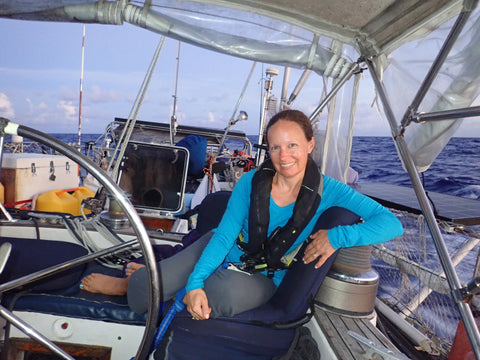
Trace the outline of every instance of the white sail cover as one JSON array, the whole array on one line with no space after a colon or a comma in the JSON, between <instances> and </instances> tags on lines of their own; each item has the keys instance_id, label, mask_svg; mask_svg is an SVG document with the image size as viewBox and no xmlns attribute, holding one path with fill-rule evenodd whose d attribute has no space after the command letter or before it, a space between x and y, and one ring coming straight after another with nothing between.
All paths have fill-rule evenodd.
<instances>
[{"instance_id":1,"label":"white sail cover","mask_svg":"<svg viewBox=\"0 0 480 360\"><path fill-rule=\"evenodd\" d=\"M274 65L308 69L328 78L341 78L361 56L373 58L377 64L383 64L383 81L393 108L398 127L437 51L441 46L456 16L463 10L469 10L477 5L477 0L344 0L340 1L322 0L303 0L299 1L281 0L209 0L187 1L163 0L141 1L48 0L43 1L27 0L14 1L0 0L0 17L16 19L110 24L119 25L127 22L161 34L211 50ZM479 75L479 30L477 9L461 35L459 44L451 53L440 74L418 110L426 112L467 107L478 97ZM461 120L447 120L425 124L410 124L405 131L405 138L418 170L426 170L458 127ZM351 129L336 131L345 126L353 126L355 109L349 101L337 100L337 105L332 107L333 114L328 114L329 121L336 121L327 137L347 134L346 140L327 141L332 144L342 144L343 149L337 149L340 166L324 166L337 169L336 174L346 174ZM338 110L339 105L347 106L347 112ZM349 89L356 89L357 85L352 84Z\"/></svg>"}]
</instances>

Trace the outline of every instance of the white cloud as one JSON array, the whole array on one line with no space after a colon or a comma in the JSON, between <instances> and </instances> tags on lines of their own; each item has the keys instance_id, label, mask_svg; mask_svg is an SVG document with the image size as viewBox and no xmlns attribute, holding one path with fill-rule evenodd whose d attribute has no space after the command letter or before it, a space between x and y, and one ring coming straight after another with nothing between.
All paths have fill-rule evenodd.
<instances>
[{"instance_id":1,"label":"white cloud","mask_svg":"<svg viewBox=\"0 0 480 360\"><path fill-rule=\"evenodd\" d=\"M0 116L4 117L8 119L12 118L15 116L15 112L12 104L9 99L7 95L3 93L0 93Z\"/></svg>"},{"instance_id":2,"label":"white cloud","mask_svg":"<svg viewBox=\"0 0 480 360\"><path fill-rule=\"evenodd\" d=\"M215 123L216 119L215 121L215 117L213 113L212 112L208 112L208 122L211 123Z\"/></svg>"},{"instance_id":3,"label":"white cloud","mask_svg":"<svg viewBox=\"0 0 480 360\"><path fill-rule=\"evenodd\" d=\"M26 114L30 114L29 115L34 113L34 105L32 101L28 96L27 98L25 98L26 107L23 110L24 115Z\"/></svg>"},{"instance_id":4,"label":"white cloud","mask_svg":"<svg viewBox=\"0 0 480 360\"><path fill-rule=\"evenodd\" d=\"M99 103L118 102L123 97L121 93L117 91L111 90L104 90L97 85L94 85L88 89L88 92L83 93L88 96L86 98L90 101L94 103Z\"/></svg>"},{"instance_id":5,"label":"white cloud","mask_svg":"<svg viewBox=\"0 0 480 360\"><path fill-rule=\"evenodd\" d=\"M28 125L31 126L40 130L39 126L42 125L42 128L44 125L48 125L49 123L48 119L50 118L47 113L43 112L45 113L40 113L36 114L32 119L31 117L31 124Z\"/></svg>"},{"instance_id":6,"label":"white cloud","mask_svg":"<svg viewBox=\"0 0 480 360\"><path fill-rule=\"evenodd\" d=\"M59 109L63 111L63 115L65 116L66 120L71 121L75 120L75 116L77 112L76 107L71 101L65 101L61 100L57 105L57 109Z\"/></svg>"}]
</instances>

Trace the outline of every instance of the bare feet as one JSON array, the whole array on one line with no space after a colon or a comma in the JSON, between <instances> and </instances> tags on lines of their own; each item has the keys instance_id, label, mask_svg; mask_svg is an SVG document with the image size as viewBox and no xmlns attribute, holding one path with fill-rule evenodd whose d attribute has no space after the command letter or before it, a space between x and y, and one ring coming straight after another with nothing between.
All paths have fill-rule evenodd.
<instances>
[{"instance_id":1,"label":"bare feet","mask_svg":"<svg viewBox=\"0 0 480 360\"><path fill-rule=\"evenodd\" d=\"M128 263L125 269L126 276L129 277L130 277L131 274L140 268L144 267L145 265L133 262L129 262L131 263Z\"/></svg>"},{"instance_id":2,"label":"bare feet","mask_svg":"<svg viewBox=\"0 0 480 360\"><path fill-rule=\"evenodd\" d=\"M98 273L93 273L82 279L80 287L83 290L94 293L99 293L107 295L125 295L127 291L129 278L120 278L106 275Z\"/></svg>"},{"instance_id":3,"label":"bare feet","mask_svg":"<svg viewBox=\"0 0 480 360\"><path fill-rule=\"evenodd\" d=\"M124 295L127 293L129 278L133 272L145 266L134 262L132 262L127 264L125 271L127 277L125 278L115 277L98 273L93 273L89 275L82 279L80 286L81 289L90 292L95 293L99 293L107 295Z\"/></svg>"}]
</instances>

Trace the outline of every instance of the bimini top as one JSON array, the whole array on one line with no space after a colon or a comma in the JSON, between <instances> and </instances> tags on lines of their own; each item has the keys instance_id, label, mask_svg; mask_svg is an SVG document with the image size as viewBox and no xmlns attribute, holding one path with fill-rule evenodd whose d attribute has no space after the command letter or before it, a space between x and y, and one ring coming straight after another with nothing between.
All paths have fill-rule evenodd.
<instances>
[{"instance_id":1,"label":"bimini top","mask_svg":"<svg viewBox=\"0 0 480 360\"><path fill-rule=\"evenodd\" d=\"M303 0L299 1L283 0L209 0L187 1L162 0L142 1L102 1L84 0L16 1L0 0L0 17L16 19L109 24L120 25L127 22L195 45L233 55L262 62L299 68L306 68L335 77L342 73L342 66L358 59L342 59L331 45L332 40L357 48L359 43L372 55L391 52L403 43L415 37L423 36L461 11L464 2L460 0L369 0L365 1L351 0L334 1L326 0Z\"/></svg>"}]
</instances>

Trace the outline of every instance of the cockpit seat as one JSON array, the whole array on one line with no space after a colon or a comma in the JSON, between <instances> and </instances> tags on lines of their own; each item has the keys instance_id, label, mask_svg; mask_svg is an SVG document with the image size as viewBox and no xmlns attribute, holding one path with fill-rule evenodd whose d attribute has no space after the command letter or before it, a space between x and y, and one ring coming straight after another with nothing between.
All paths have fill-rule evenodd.
<instances>
[{"instance_id":1,"label":"cockpit seat","mask_svg":"<svg viewBox=\"0 0 480 360\"><path fill-rule=\"evenodd\" d=\"M135 325L145 325L146 315L133 312L128 305L126 296L111 296L86 292L79 288L81 280L86 276L94 272L119 277L123 275L121 270L114 269L93 262L77 267L36 283L22 289L3 294L1 301L3 306L18 311L36 312L54 315ZM87 254L87 250L83 246L61 241L51 241L36 239L7 238L3 236L0 240L0 245L4 242L11 242L12 250L4 270L0 276L0 283L15 279ZM189 234L185 244L217 226L221 216L211 216L224 213L230 192L222 191L207 196L199 207L198 223L196 235ZM160 314L165 304L161 304Z\"/></svg>"},{"instance_id":2,"label":"cockpit seat","mask_svg":"<svg viewBox=\"0 0 480 360\"><path fill-rule=\"evenodd\" d=\"M93 262L60 274L54 278L43 281L13 292L4 294L2 298L2 304L8 308L18 311L34 312L85 319L100 320L127 324L144 325L146 318L144 314L140 315L131 311L124 296L112 296L83 292L79 287L82 278L94 272L100 272L107 275L121 276L121 270L107 268ZM30 243L29 251L24 251L23 254L40 254L46 249L52 247L59 256L55 258L55 254L49 252L49 257L55 259L57 264L86 254L86 249L67 242L18 239L8 239L13 245L13 249L17 245L26 241ZM55 264L53 263L47 266L43 265L37 268L23 261L19 264L25 264L26 270L39 270ZM60 254L68 254L69 259L66 258ZM33 271L23 273L27 275ZM11 278L18 278L18 275Z\"/></svg>"},{"instance_id":3,"label":"cockpit seat","mask_svg":"<svg viewBox=\"0 0 480 360\"><path fill-rule=\"evenodd\" d=\"M35 312L83 319L96 320L134 325L145 325L146 315L133 312L129 307L125 296L111 296L86 292L79 288L81 280L86 276L94 272L119 277L123 275L121 270L114 269L103 266L95 262L77 267L31 285L22 289L3 294L1 301L3 306L18 311ZM1 237L0 244L9 241L12 245L12 250L4 270L0 276L0 283L15 279L87 254L87 250L83 246L62 241L51 241L36 239L26 239ZM185 240L184 245L201 235L216 227L229 199L230 191L221 191L207 196L199 207L197 231L195 235L189 234ZM160 314L165 304L161 304Z\"/></svg>"},{"instance_id":4,"label":"cockpit seat","mask_svg":"<svg viewBox=\"0 0 480 360\"><path fill-rule=\"evenodd\" d=\"M218 318L205 321L194 321L190 314L185 310L176 315L155 353L155 359L166 359L170 360L191 359L271 359L287 353L295 335L295 329L310 319L313 309L313 300L323 280L335 259L336 253L319 269L314 269L314 262L306 265L301 261L296 261L291 269L287 273L283 281L270 301L261 307L242 313L230 318ZM315 230L326 229L339 225L347 225L357 223L360 219L357 215L343 208L335 207L326 211L318 220ZM301 259L304 248L297 257ZM219 202L214 201L217 207Z\"/></svg>"}]
</instances>

